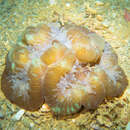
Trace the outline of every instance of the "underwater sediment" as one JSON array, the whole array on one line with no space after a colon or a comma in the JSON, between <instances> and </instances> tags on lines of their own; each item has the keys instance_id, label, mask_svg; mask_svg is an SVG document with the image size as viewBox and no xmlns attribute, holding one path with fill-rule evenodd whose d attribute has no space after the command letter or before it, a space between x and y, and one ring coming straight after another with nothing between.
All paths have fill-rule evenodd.
<instances>
[{"instance_id":1,"label":"underwater sediment","mask_svg":"<svg viewBox=\"0 0 130 130\"><path fill-rule=\"evenodd\" d=\"M63 27L56 23L46 25L44 24L40 24L34 27L32 26L27 28L23 34L21 39L21 43L16 45L15 47L10 50L6 58L6 66L2 76L2 83L1 81L2 90L7 98L13 103L27 110L34 111L39 109L44 103L48 104L54 115L67 115L79 112L82 106L87 109L96 109L98 106L106 98L118 97L122 95L125 89L128 84L127 78L124 72L118 64L118 58L116 54L109 43L108 43L101 37L85 28L74 25L67 25L63 26Z\"/></svg>"}]
</instances>

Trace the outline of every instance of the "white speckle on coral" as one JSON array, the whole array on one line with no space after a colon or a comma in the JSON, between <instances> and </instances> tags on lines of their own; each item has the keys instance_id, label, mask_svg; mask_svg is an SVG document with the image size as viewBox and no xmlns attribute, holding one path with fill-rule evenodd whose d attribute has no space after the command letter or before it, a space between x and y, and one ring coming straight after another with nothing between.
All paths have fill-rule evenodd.
<instances>
[{"instance_id":1,"label":"white speckle on coral","mask_svg":"<svg viewBox=\"0 0 130 130\"><path fill-rule=\"evenodd\" d=\"M115 87L118 79L119 80L121 77L121 73L118 69L118 68L120 66L116 65L111 66L111 61L110 61L106 63L108 64L104 63L104 59L102 59L106 57L107 58L113 56L117 56L115 55L114 54L112 47L108 44L106 43L104 50L104 52L99 64L100 67L105 71L108 76L109 76L110 80L112 80L114 84ZM118 57L115 57L115 60L118 60ZM119 62L117 61L116 61L117 63Z\"/></svg>"},{"instance_id":2,"label":"white speckle on coral","mask_svg":"<svg viewBox=\"0 0 130 130\"><path fill-rule=\"evenodd\" d=\"M30 60L26 66L25 64L24 68L26 69L27 72L28 70L30 65L32 64L36 66L40 64L44 64L41 60L40 58L42 54L43 55L45 51L46 51L53 45L49 44L45 45L47 46L43 46L39 44L37 45L36 45L32 47L33 46L28 46L27 48L29 51L29 56Z\"/></svg>"},{"instance_id":3,"label":"white speckle on coral","mask_svg":"<svg viewBox=\"0 0 130 130\"><path fill-rule=\"evenodd\" d=\"M88 93L92 93L95 94L95 93L90 86L91 86L88 81L84 80L82 81L78 79L75 75L75 73L80 73L78 72L79 70L77 69L81 68L81 66L78 62L79 61L75 62L75 63L71 71L72 72L70 72L66 74L62 77L61 78L59 82L57 84L57 88L53 90L58 92L56 93L58 94L59 91L66 99L70 100L72 100L68 98L71 97L72 93L76 90L76 91L81 90L82 90ZM87 79L86 77L85 79ZM57 96L59 95L55 95Z\"/></svg>"},{"instance_id":4,"label":"white speckle on coral","mask_svg":"<svg viewBox=\"0 0 130 130\"><path fill-rule=\"evenodd\" d=\"M115 87L117 82L117 81L120 77L121 79L121 72L116 70L118 67L118 65L117 65L115 66L114 66L110 69L104 68L104 70L111 80L113 81L114 85Z\"/></svg>"},{"instance_id":5,"label":"white speckle on coral","mask_svg":"<svg viewBox=\"0 0 130 130\"><path fill-rule=\"evenodd\" d=\"M68 39L67 34L67 29L66 31L64 27L59 27L61 26L57 23L53 23L48 25L51 29L51 33L50 34L52 37L52 39L57 40L61 43L65 45L67 48L71 49L72 47L71 42L72 41Z\"/></svg>"},{"instance_id":6,"label":"white speckle on coral","mask_svg":"<svg viewBox=\"0 0 130 130\"><path fill-rule=\"evenodd\" d=\"M29 57L32 61L32 59L40 58L41 55L53 45L49 44L45 45L47 46L43 46L39 44L38 45L31 47L33 46L28 46L28 48L27 48L29 51Z\"/></svg>"},{"instance_id":7,"label":"white speckle on coral","mask_svg":"<svg viewBox=\"0 0 130 130\"><path fill-rule=\"evenodd\" d=\"M27 73L23 68L23 71L19 72L16 74L14 74L9 77L10 81L12 84L11 88L13 89L12 98L12 100L17 97L14 97L14 95L18 97L22 97L24 101L28 99L29 99L29 97L28 92L30 87L29 86L29 81L28 83L29 79L27 75Z\"/></svg>"}]
</instances>

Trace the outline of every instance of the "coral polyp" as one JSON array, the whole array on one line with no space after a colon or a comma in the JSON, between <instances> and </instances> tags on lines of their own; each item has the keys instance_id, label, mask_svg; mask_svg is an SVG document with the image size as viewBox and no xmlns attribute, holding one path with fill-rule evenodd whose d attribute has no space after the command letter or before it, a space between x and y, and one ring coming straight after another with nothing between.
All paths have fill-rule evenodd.
<instances>
[{"instance_id":1,"label":"coral polyp","mask_svg":"<svg viewBox=\"0 0 130 130\"><path fill-rule=\"evenodd\" d=\"M13 103L27 110L33 111L39 109L42 104L46 103L50 108L54 115L62 116L71 114L76 113L80 111L82 106L86 109L96 109L102 102L106 98L118 97L122 95L124 91L128 84L127 78L124 72L118 64L118 58L116 54L109 43L108 43L101 37L94 32L92 32L85 28L74 25L66 25L62 27L57 23L47 24L43 24L33 27L28 27L24 32L21 39L21 44L16 44L15 47L10 50L6 58L6 66L2 76L2 83L1 81L2 90L7 98Z\"/></svg>"}]
</instances>

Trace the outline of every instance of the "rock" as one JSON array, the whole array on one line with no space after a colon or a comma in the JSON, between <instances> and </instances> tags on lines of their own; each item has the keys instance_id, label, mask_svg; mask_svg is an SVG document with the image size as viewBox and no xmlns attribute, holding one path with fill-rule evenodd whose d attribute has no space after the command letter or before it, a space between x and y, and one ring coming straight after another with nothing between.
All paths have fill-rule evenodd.
<instances>
[{"instance_id":1,"label":"rock","mask_svg":"<svg viewBox=\"0 0 130 130\"><path fill-rule=\"evenodd\" d=\"M9 128L9 121L7 120L0 120L0 130L6 130L4 129Z\"/></svg>"},{"instance_id":2,"label":"rock","mask_svg":"<svg viewBox=\"0 0 130 130\"><path fill-rule=\"evenodd\" d=\"M91 6L87 3L85 4L86 8L86 12L89 14L96 15L97 13L97 12L94 8L90 7Z\"/></svg>"},{"instance_id":3,"label":"rock","mask_svg":"<svg viewBox=\"0 0 130 130\"><path fill-rule=\"evenodd\" d=\"M96 17L98 21L103 21L103 17L101 15L97 15Z\"/></svg>"},{"instance_id":4,"label":"rock","mask_svg":"<svg viewBox=\"0 0 130 130\"><path fill-rule=\"evenodd\" d=\"M27 117L24 116L21 120L22 124L26 127L29 128L33 128L34 127L34 123L31 121L33 120L31 120Z\"/></svg>"},{"instance_id":5,"label":"rock","mask_svg":"<svg viewBox=\"0 0 130 130\"><path fill-rule=\"evenodd\" d=\"M50 110L49 106L47 104L43 104L40 110L42 111L40 112L49 112Z\"/></svg>"},{"instance_id":6,"label":"rock","mask_svg":"<svg viewBox=\"0 0 130 130\"><path fill-rule=\"evenodd\" d=\"M97 0L95 4L97 6L103 6L104 4L104 3L98 0Z\"/></svg>"},{"instance_id":7,"label":"rock","mask_svg":"<svg viewBox=\"0 0 130 130\"><path fill-rule=\"evenodd\" d=\"M34 123L30 123L30 128L33 128L34 127Z\"/></svg>"},{"instance_id":8,"label":"rock","mask_svg":"<svg viewBox=\"0 0 130 130\"><path fill-rule=\"evenodd\" d=\"M4 117L3 113L1 111L0 113L0 119L3 119Z\"/></svg>"},{"instance_id":9,"label":"rock","mask_svg":"<svg viewBox=\"0 0 130 130\"><path fill-rule=\"evenodd\" d=\"M101 130L101 129L98 124L93 123L89 125L91 126L91 128L95 130Z\"/></svg>"},{"instance_id":10,"label":"rock","mask_svg":"<svg viewBox=\"0 0 130 130\"><path fill-rule=\"evenodd\" d=\"M100 115L96 117L98 118L97 119L100 125L103 125L109 128L112 126L112 123L109 118L108 118L104 116Z\"/></svg>"},{"instance_id":11,"label":"rock","mask_svg":"<svg viewBox=\"0 0 130 130\"><path fill-rule=\"evenodd\" d=\"M129 121L126 127L126 130L130 130L130 123Z\"/></svg>"},{"instance_id":12,"label":"rock","mask_svg":"<svg viewBox=\"0 0 130 130\"><path fill-rule=\"evenodd\" d=\"M109 28L110 24L109 21L105 20L102 22L102 26L105 28Z\"/></svg>"},{"instance_id":13,"label":"rock","mask_svg":"<svg viewBox=\"0 0 130 130\"><path fill-rule=\"evenodd\" d=\"M50 5L55 5L56 3L56 1L54 0L49 0Z\"/></svg>"},{"instance_id":14,"label":"rock","mask_svg":"<svg viewBox=\"0 0 130 130\"><path fill-rule=\"evenodd\" d=\"M14 115L13 114L12 120L16 121L20 120L23 115L24 115L25 111L25 110L22 109L20 110Z\"/></svg>"}]
</instances>

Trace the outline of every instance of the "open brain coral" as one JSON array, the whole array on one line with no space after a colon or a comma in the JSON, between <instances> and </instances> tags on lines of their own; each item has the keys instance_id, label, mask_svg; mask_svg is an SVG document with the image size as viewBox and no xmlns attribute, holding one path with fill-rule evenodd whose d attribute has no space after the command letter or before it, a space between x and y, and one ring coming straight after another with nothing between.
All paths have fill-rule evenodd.
<instances>
[{"instance_id":1,"label":"open brain coral","mask_svg":"<svg viewBox=\"0 0 130 130\"><path fill-rule=\"evenodd\" d=\"M48 25L42 24L35 27L28 27L25 31L22 37L21 44L16 44L16 46L12 49L9 52L6 59L6 66L2 76L2 90L7 98L12 102L25 109L33 111L39 109L43 103L48 104L52 111L56 115L67 115L78 112L82 106L87 109L94 109L106 98L118 97L122 95L128 83L126 76L124 72L118 64L118 58L109 43L105 42L103 38L85 28L73 25L66 25L62 28L59 24L53 23Z\"/></svg>"}]
</instances>

